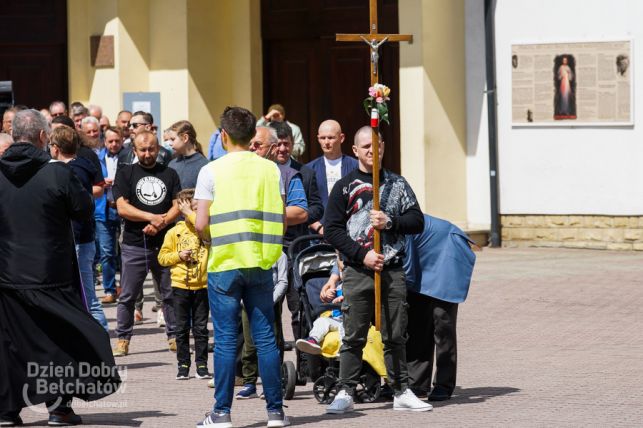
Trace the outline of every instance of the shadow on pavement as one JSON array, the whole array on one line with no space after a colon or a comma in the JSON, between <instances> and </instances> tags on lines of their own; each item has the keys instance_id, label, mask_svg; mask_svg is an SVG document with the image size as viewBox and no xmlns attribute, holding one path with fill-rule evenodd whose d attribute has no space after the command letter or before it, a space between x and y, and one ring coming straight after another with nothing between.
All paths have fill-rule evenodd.
<instances>
[{"instance_id":1,"label":"shadow on pavement","mask_svg":"<svg viewBox=\"0 0 643 428\"><path fill-rule=\"evenodd\" d=\"M156 326L156 323L153 323L154 327L148 327L134 326L133 332L133 336L137 336L155 334L164 334L165 330L164 328L160 328ZM109 334L112 339L117 338L115 330L110 330ZM135 338L132 339L135 340Z\"/></svg>"},{"instance_id":2,"label":"shadow on pavement","mask_svg":"<svg viewBox=\"0 0 643 428\"><path fill-rule=\"evenodd\" d=\"M104 413L82 414L83 424L86 425L114 426L138 427L142 425L143 421L137 419L155 418L173 416L177 415L173 413L165 413L161 411L134 411L127 413ZM153 421L145 421L153 425L154 425Z\"/></svg>"},{"instance_id":3,"label":"shadow on pavement","mask_svg":"<svg viewBox=\"0 0 643 428\"><path fill-rule=\"evenodd\" d=\"M291 425L304 425L312 423L318 424L323 421L328 421L329 426L337 424L341 424L342 420L354 419L359 417L366 416L364 412L360 411L355 411L341 415L334 415L326 414L323 407L317 415L289 417ZM245 427L251 428L266 427L266 421L262 421Z\"/></svg>"},{"instance_id":4,"label":"shadow on pavement","mask_svg":"<svg viewBox=\"0 0 643 428\"><path fill-rule=\"evenodd\" d=\"M137 369L153 367L166 366L170 365L169 363L161 362L139 362L141 363L136 363L122 364L127 367L128 370L133 370Z\"/></svg>"},{"instance_id":5,"label":"shadow on pavement","mask_svg":"<svg viewBox=\"0 0 643 428\"><path fill-rule=\"evenodd\" d=\"M285 400L286 402L291 401L295 401L303 399L310 399L310 398L313 394L312 388L312 384L309 385L310 390L305 390L306 386L300 386L296 387L302 389L296 389L296 390L292 399L290 400Z\"/></svg>"},{"instance_id":6,"label":"shadow on pavement","mask_svg":"<svg viewBox=\"0 0 643 428\"><path fill-rule=\"evenodd\" d=\"M156 321L153 322L149 321L145 321L141 324L135 324L133 336L141 336L149 334L154 334L165 333L165 327L156 327ZM109 339L116 339L116 322L110 324L109 335ZM143 324L147 324L151 327L142 327Z\"/></svg>"},{"instance_id":7,"label":"shadow on pavement","mask_svg":"<svg viewBox=\"0 0 643 428\"><path fill-rule=\"evenodd\" d=\"M430 402L436 408L450 405L471 404L483 402L491 398L515 393L521 391L519 388L509 387L487 387L465 388L456 387L453 395L450 400L438 402Z\"/></svg>"}]
</instances>

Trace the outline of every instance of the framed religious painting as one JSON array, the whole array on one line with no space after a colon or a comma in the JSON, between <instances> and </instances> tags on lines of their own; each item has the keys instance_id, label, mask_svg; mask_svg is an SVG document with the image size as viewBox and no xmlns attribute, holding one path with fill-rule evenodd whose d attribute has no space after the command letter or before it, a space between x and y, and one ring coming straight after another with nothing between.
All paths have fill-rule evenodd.
<instances>
[{"instance_id":1,"label":"framed religious painting","mask_svg":"<svg viewBox=\"0 0 643 428\"><path fill-rule=\"evenodd\" d=\"M633 124L633 64L631 40L613 41L553 43L532 43L512 44L511 55L512 85L512 125L517 127L524 126L614 126Z\"/></svg>"}]
</instances>

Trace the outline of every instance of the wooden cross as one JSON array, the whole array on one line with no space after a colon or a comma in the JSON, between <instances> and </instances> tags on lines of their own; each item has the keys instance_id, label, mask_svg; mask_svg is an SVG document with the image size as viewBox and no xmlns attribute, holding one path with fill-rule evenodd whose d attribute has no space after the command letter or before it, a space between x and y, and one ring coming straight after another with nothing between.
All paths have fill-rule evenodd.
<instances>
[{"instance_id":1,"label":"wooden cross","mask_svg":"<svg viewBox=\"0 0 643 428\"><path fill-rule=\"evenodd\" d=\"M378 66L379 58L379 47L386 42L396 42L405 41L412 42L413 35L389 34L378 34L377 6L377 0L369 0L369 9L370 31L368 34L336 34L336 41L343 42L365 42L369 45L371 52L371 87L378 83L379 75L379 70ZM379 125L379 121L377 121L377 126L372 127L373 174L373 210L380 210L379 185L379 135L378 131ZM381 330L381 273L376 271L374 276L375 308L375 326L378 331ZM374 249L377 253L381 253L380 231L376 229L374 231Z\"/></svg>"}]
</instances>

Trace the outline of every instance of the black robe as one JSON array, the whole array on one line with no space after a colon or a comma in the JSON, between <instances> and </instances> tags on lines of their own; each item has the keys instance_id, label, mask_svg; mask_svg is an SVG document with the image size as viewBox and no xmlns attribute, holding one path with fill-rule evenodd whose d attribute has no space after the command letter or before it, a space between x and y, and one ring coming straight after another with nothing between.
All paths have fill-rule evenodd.
<instances>
[{"instance_id":1,"label":"black robe","mask_svg":"<svg viewBox=\"0 0 643 428\"><path fill-rule=\"evenodd\" d=\"M29 143L14 143L0 159L0 411L12 411L61 397L95 400L115 392L121 382L110 347L109 336L102 327L87 311L80 284L72 231L71 220L90 219L93 209L92 199L65 163L51 162L48 154Z\"/></svg>"}]
</instances>

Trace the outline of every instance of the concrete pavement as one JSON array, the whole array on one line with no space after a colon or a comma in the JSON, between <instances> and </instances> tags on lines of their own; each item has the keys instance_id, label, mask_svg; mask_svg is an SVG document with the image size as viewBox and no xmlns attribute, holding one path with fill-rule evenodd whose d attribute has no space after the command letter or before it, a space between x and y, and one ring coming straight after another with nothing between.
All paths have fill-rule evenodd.
<instances>
[{"instance_id":1,"label":"concrete pavement","mask_svg":"<svg viewBox=\"0 0 643 428\"><path fill-rule=\"evenodd\" d=\"M317 427L340 426L344 427L493 426L640 426L643 421L643 255L636 252L621 252L557 249L485 249L479 253L469 298L459 309L459 355L458 386L452 400L436 404L430 413L393 412L391 401L356 405L356 412L342 416L327 416L312 395L311 384L298 387L295 399L288 401L286 411L295 426ZM145 307L145 324L136 327L129 356L116 360L128 368L123 391L98 402L76 404L76 409L88 426L169 427L190 427L200 420L213 403L212 392L203 380L176 381L175 354L166 351L166 342L148 301ZM233 420L235 426L265 427L264 402L258 399L234 401ZM46 416L26 408L21 415L28 425L46 425ZM114 305L105 308L111 327L115 327L115 309Z\"/></svg>"}]
</instances>

